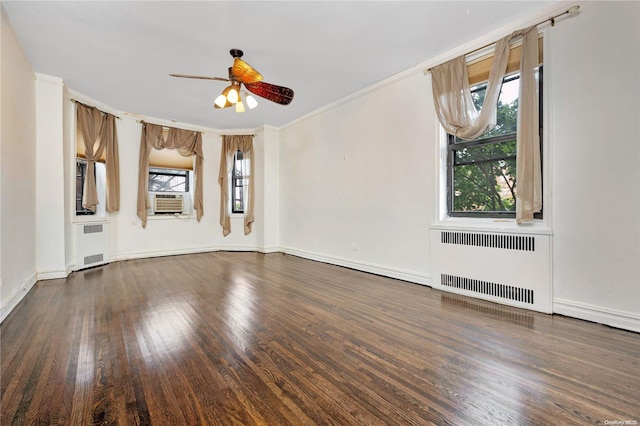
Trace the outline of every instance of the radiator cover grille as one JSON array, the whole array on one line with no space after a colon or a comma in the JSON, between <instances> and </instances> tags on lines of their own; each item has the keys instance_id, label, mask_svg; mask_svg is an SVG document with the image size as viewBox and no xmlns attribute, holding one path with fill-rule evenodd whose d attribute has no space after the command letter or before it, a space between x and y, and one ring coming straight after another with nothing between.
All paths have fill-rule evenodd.
<instances>
[{"instance_id":1,"label":"radiator cover grille","mask_svg":"<svg viewBox=\"0 0 640 426\"><path fill-rule=\"evenodd\" d=\"M103 232L103 224L93 224L89 225L85 225L83 226L83 230L84 234L97 233Z\"/></svg>"},{"instance_id":2,"label":"radiator cover grille","mask_svg":"<svg viewBox=\"0 0 640 426\"><path fill-rule=\"evenodd\" d=\"M441 242L444 244L453 244L503 249L529 251L535 251L535 238L531 236L500 234L443 231L441 234Z\"/></svg>"},{"instance_id":3,"label":"radiator cover grille","mask_svg":"<svg viewBox=\"0 0 640 426\"><path fill-rule=\"evenodd\" d=\"M445 286L456 288L501 298L529 304L534 304L534 291L530 289L475 279L445 274L441 274L441 284Z\"/></svg>"},{"instance_id":4,"label":"radiator cover grille","mask_svg":"<svg viewBox=\"0 0 640 426\"><path fill-rule=\"evenodd\" d=\"M87 256L84 257L84 262L83 266L87 266L92 264L95 263L101 263L104 261L104 257L103 253Z\"/></svg>"}]
</instances>

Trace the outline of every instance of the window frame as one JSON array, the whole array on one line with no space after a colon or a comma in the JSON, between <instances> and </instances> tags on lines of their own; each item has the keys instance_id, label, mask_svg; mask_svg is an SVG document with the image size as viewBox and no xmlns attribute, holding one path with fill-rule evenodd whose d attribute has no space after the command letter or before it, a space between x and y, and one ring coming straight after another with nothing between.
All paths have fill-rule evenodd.
<instances>
[{"instance_id":1,"label":"window frame","mask_svg":"<svg viewBox=\"0 0 640 426\"><path fill-rule=\"evenodd\" d=\"M455 158L454 152L461 149L466 148L501 143L516 140L517 132L485 138L481 136L472 141L456 142L456 137L443 131L444 135L444 147L445 153L444 172L445 176L444 197L444 213L447 218L497 219L515 219L516 215L515 209L512 211L458 211L454 210L454 186ZM541 166L542 172L545 163L543 154L544 140L543 92L544 86L544 67L542 63L538 68L539 132ZM504 83L521 77L519 71L504 77L503 82ZM534 214L534 219L543 219L544 205L540 212ZM493 160L497 160L510 157L500 157ZM484 83L479 83L474 86L480 86ZM543 175L543 187L544 185L544 172Z\"/></svg>"},{"instance_id":2,"label":"window frame","mask_svg":"<svg viewBox=\"0 0 640 426\"><path fill-rule=\"evenodd\" d=\"M174 193L190 193L190 170L183 169L179 169L163 167L153 167L149 166L148 183L148 191L151 192ZM152 175L159 176L184 177L184 191L169 190L157 189L152 189L151 184ZM156 171L157 170L166 170L166 172Z\"/></svg>"},{"instance_id":3,"label":"window frame","mask_svg":"<svg viewBox=\"0 0 640 426\"><path fill-rule=\"evenodd\" d=\"M84 190L86 175L87 164L87 160L80 157L76 157L75 160L76 165L75 168L75 216L95 216L96 212L89 209L84 208L82 205L82 201L84 194ZM96 169L94 166L94 179L96 179ZM80 180L78 183L78 178Z\"/></svg>"},{"instance_id":4,"label":"window frame","mask_svg":"<svg viewBox=\"0 0 640 426\"><path fill-rule=\"evenodd\" d=\"M249 179L248 175L246 175L244 154L241 150L237 150L233 157L233 165L231 171L230 181L231 189L231 214L244 214L245 206L244 201L244 194L245 190L244 183L245 179ZM238 169L238 162L242 163L239 168L241 175L237 175L236 172ZM239 197L236 197L236 190L240 188ZM240 208L236 208L236 204L240 204ZM241 158L237 159L239 155Z\"/></svg>"}]
</instances>

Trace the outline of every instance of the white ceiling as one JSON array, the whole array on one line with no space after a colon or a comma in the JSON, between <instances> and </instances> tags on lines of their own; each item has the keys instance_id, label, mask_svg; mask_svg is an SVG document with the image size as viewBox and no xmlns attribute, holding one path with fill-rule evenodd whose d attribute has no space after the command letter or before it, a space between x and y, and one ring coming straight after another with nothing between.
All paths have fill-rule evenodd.
<instances>
[{"instance_id":1,"label":"white ceiling","mask_svg":"<svg viewBox=\"0 0 640 426\"><path fill-rule=\"evenodd\" d=\"M36 72L61 77L67 87L120 111L142 114L151 117L221 129L252 129L264 124L279 127L320 108L517 20L538 13L557 1L235 1L166 2L154 1L61 2L2 1L7 15ZM213 110L213 100L226 86L224 82L173 78L168 73L180 73L227 77L227 68L232 65L231 47L244 50L244 59L263 75L265 81L295 89L295 98L288 107L262 100L256 109L238 115L233 109Z\"/></svg>"}]
</instances>

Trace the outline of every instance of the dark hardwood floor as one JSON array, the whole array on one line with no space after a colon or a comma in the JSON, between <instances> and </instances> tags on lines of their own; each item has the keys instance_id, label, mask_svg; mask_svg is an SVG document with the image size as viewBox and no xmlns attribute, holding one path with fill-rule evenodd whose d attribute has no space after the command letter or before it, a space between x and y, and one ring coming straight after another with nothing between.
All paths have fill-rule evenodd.
<instances>
[{"instance_id":1,"label":"dark hardwood floor","mask_svg":"<svg viewBox=\"0 0 640 426\"><path fill-rule=\"evenodd\" d=\"M119 262L70 275L68 279L39 282L1 325L1 424L308 425L559 425L640 423L640 334L564 317L539 314L441 292L422 286L280 254L234 253L221 252Z\"/></svg>"}]
</instances>

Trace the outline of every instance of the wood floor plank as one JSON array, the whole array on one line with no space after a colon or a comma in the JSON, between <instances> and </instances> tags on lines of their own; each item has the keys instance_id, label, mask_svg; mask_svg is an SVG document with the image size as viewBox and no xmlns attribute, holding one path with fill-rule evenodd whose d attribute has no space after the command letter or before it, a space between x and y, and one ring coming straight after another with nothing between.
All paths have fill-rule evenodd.
<instances>
[{"instance_id":1,"label":"wood floor plank","mask_svg":"<svg viewBox=\"0 0 640 426\"><path fill-rule=\"evenodd\" d=\"M556 315L546 315L438 291L431 288L281 254L216 252L181 256L125 261L74 273L66 279L39 282L0 326L1 424L238 425L480 425L611 424L615 421L640 421L640 336L635 333Z\"/></svg>"}]
</instances>

